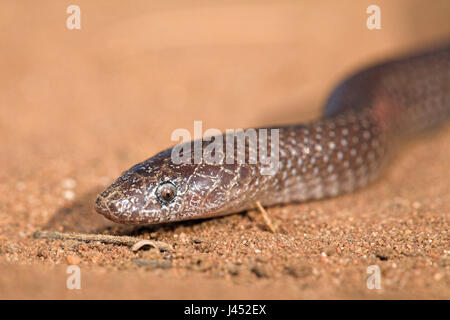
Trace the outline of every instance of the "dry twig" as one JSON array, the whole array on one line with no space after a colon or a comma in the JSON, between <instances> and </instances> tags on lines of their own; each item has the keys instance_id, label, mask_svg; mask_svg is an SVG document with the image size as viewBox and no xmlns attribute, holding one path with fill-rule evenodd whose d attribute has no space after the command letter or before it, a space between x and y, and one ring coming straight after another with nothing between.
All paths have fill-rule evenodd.
<instances>
[{"instance_id":1,"label":"dry twig","mask_svg":"<svg viewBox=\"0 0 450 320\"><path fill-rule=\"evenodd\" d=\"M149 245L162 251L174 251L171 245L164 242L159 241L147 240L133 237L125 236L119 236L96 234L63 233L58 232L46 231L36 231L34 234L34 238L39 239L67 240L75 240L85 242L99 242L108 244L125 245L129 247L134 251L138 250L144 246Z\"/></svg>"}]
</instances>

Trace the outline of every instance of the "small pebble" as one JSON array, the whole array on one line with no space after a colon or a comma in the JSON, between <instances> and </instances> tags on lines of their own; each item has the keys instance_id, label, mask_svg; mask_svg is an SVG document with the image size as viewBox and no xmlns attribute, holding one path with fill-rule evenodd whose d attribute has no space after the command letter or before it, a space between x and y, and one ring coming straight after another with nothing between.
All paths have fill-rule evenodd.
<instances>
[{"instance_id":1,"label":"small pebble","mask_svg":"<svg viewBox=\"0 0 450 320\"><path fill-rule=\"evenodd\" d=\"M271 272L270 271L266 264L255 264L257 265L253 266L251 270L257 277L262 278L266 278L270 277Z\"/></svg>"}]
</instances>

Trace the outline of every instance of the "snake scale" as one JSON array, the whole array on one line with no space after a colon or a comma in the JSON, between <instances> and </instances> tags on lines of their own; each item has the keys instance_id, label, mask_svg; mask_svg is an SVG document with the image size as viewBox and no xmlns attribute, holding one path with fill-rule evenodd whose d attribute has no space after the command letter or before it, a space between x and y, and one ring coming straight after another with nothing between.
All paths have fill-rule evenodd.
<instances>
[{"instance_id":1,"label":"snake scale","mask_svg":"<svg viewBox=\"0 0 450 320\"><path fill-rule=\"evenodd\" d=\"M326 103L322 117L313 122L276 127L279 131L279 167L274 175L262 175L260 163L201 163L175 164L171 159L171 149L166 150L124 172L117 180L98 196L95 207L97 211L115 222L127 224L151 224L224 215L254 208L257 201L266 206L331 197L352 191L366 185L378 177L388 161L404 140L425 129L436 127L450 116L450 46L447 46L374 65L354 74L343 81L333 90ZM251 151L251 146L246 145L245 152L247 160ZM202 149L207 147L208 141L201 141Z\"/></svg>"}]
</instances>

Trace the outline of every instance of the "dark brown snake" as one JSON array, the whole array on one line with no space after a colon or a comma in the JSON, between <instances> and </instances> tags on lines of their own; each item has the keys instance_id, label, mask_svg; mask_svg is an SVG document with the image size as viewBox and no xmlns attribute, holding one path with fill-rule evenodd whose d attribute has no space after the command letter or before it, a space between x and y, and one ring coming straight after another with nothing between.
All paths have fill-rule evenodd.
<instances>
[{"instance_id":1,"label":"dark brown snake","mask_svg":"<svg viewBox=\"0 0 450 320\"><path fill-rule=\"evenodd\" d=\"M171 149L166 150L128 170L97 197L96 210L109 219L119 223L132 224L151 224L224 215L254 208L257 201L266 206L330 197L349 192L364 186L379 176L381 170L404 139L425 129L434 127L450 116L450 46L440 49L379 64L359 72L342 82L331 94L326 104L323 117L310 123L277 127L279 131L279 168L274 175L261 175L261 163L237 163L229 164L223 163L175 164L171 159ZM251 146L245 147L245 159L248 160ZM202 149L206 148L210 142L202 141ZM192 148L191 160L195 156Z\"/></svg>"}]
</instances>

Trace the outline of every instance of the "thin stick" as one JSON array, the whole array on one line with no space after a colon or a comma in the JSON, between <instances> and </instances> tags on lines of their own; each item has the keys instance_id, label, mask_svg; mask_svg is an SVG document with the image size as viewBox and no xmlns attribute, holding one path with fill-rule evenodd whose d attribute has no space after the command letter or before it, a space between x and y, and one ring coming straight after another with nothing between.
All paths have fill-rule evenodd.
<instances>
[{"instance_id":1,"label":"thin stick","mask_svg":"<svg viewBox=\"0 0 450 320\"><path fill-rule=\"evenodd\" d=\"M133 251L137 251L145 245L149 245L158 249L161 251L174 251L171 245L160 241L146 240L138 238L126 236L119 236L96 234L63 233L58 232L44 231L36 231L34 234L34 238L39 239L67 240L73 240L85 242L99 242L108 244L125 245L132 248Z\"/></svg>"},{"instance_id":2,"label":"thin stick","mask_svg":"<svg viewBox=\"0 0 450 320\"><path fill-rule=\"evenodd\" d=\"M275 228L272 223L266 211L263 207L259 201L257 201L256 204L257 207L262 216L265 223L265 225L270 232L274 233L276 232Z\"/></svg>"}]
</instances>

